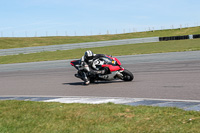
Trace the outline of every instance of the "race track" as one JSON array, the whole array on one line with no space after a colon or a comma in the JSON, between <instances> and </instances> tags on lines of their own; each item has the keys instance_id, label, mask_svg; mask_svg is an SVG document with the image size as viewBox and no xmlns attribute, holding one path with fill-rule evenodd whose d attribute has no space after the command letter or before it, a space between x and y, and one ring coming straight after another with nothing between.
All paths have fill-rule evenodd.
<instances>
[{"instance_id":1,"label":"race track","mask_svg":"<svg viewBox=\"0 0 200 133\"><path fill-rule=\"evenodd\" d=\"M33 63L25 63L4 65L0 65L0 96L71 96L87 96L110 97L118 97L141 98L168 99L196 100L200 100L200 51L195 51L191 52L170 53L160 54L140 55L126 56L119 57L124 67L134 73L135 79L131 82L116 81L108 82L100 82L86 86L83 85L81 80L74 77L76 71L71 65L70 67L69 61L56 61Z\"/></svg>"}]
</instances>

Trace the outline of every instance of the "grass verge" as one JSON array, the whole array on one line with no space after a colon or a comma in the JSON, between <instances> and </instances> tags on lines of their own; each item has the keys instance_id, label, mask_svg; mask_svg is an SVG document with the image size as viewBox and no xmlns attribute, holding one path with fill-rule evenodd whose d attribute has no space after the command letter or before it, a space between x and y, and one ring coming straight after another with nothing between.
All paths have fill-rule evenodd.
<instances>
[{"instance_id":1,"label":"grass verge","mask_svg":"<svg viewBox=\"0 0 200 133\"><path fill-rule=\"evenodd\" d=\"M173 41L159 42L153 43L133 44L115 46L111 46L94 48L88 48L91 50L95 53L102 53L115 56L126 55L144 54L159 53L172 52L191 51L200 50L200 39L194 39L190 40L183 40ZM56 60L61 60L70 59L81 58L81 57L87 49L76 49L72 50L68 50L51 52L45 52L29 54L10 55L8 56L0 56L0 64L18 63L29 62L45 61Z\"/></svg>"},{"instance_id":2,"label":"grass verge","mask_svg":"<svg viewBox=\"0 0 200 133\"><path fill-rule=\"evenodd\" d=\"M0 49L17 48L25 47L42 46L52 45L61 44L79 43L88 42L92 42L101 41L112 40L129 39L134 38L153 37L157 37L174 36L185 35L196 34L200 34L200 27L194 27L190 28L177 29L165 30L159 30L144 32L131 33L121 34L109 35L105 35L85 36L66 36L46 37L31 37L21 38L11 37L7 38L3 37L0 38Z\"/></svg>"},{"instance_id":3,"label":"grass verge","mask_svg":"<svg viewBox=\"0 0 200 133\"><path fill-rule=\"evenodd\" d=\"M190 111L185 111L180 109L168 107L161 107L139 106L134 107L132 106L112 104L113 103L103 104L73 104L51 103L36 102L26 101L0 101L0 132L3 133L9 132L10 133L19 133L23 132L32 133L55 133L59 132L65 133L69 132L78 133L88 133L99 132L114 133L118 132L122 133L135 132L170 132L177 133L184 132L199 133L200 125L200 112Z\"/></svg>"}]
</instances>

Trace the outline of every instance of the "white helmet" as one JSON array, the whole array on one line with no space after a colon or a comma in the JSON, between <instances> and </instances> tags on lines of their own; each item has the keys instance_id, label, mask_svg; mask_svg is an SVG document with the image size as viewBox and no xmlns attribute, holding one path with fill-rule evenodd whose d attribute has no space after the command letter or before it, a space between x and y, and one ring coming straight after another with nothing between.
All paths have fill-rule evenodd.
<instances>
[{"instance_id":1,"label":"white helmet","mask_svg":"<svg viewBox=\"0 0 200 133\"><path fill-rule=\"evenodd\" d=\"M84 58L85 56L85 61L86 61L90 62L93 58L94 55L92 51L88 50L85 52Z\"/></svg>"}]
</instances>

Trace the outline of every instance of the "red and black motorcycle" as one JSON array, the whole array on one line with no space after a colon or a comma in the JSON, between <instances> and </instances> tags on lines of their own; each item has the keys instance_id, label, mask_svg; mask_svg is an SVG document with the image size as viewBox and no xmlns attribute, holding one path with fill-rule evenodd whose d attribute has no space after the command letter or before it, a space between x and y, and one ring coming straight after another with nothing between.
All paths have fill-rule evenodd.
<instances>
[{"instance_id":1,"label":"red and black motorcycle","mask_svg":"<svg viewBox=\"0 0 200 133\"><path fill-rule=\"evenodd\" d=\"M129 71L121 66L121 63L117 58L109 56L106 55L106 56L98 60L99 66L100 64L102 68L108 68L109 71L108 74L103 75L101 74L97 74L95 75L91 74L91 69L86 63L81 65L81 60L75 60L70 62L72 66L73 66L78 70L77 73L76 75L75 73L75 77L79 78L83 80L85 84L94 83L96 81L108 81L120 79L126 81L132 81L134 78L133 74Z\"/></svg>"}]
</instances>

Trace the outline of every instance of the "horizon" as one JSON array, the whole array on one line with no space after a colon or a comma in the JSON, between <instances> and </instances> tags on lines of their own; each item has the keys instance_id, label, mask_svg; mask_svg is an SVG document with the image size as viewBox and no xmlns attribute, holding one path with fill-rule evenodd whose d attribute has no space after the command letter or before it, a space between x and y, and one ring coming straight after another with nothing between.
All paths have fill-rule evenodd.
<instances>
[{"instance_id":1,"label":"horizon","mask_svg":"<svg viewBox=\"0 0 200 133\"><path fill-rule=\"evenodd\" d=\"M150 30L145 31L131 32L122 33L114 34L106 34L108 33L102 34L97 35L99 34L96 35L76 35L76 36L74 35L68 35L54 36L55 35L51 36L50 35L48 36L44 36L46 35L42 36L28 36L16 37L18 36L14 37L10 36L11 37L1 37L0 35L0 38L27 38L42 37L77 37L75 36L79 37L78 36L81 37L88 36L92 36L107 35L118 35L123 34L134 33L149 32L161 31L170 30L179 30L183 29L192 28L200 27L200 26L193 26L189 27L182 27L180 28L181 27L177 28L170 29L172 28L168 29L164 29ZM188 35L190 34L186 34L184 35ZM193 34L196 35L198 34Z\"/></svg>"}]
</instances>

